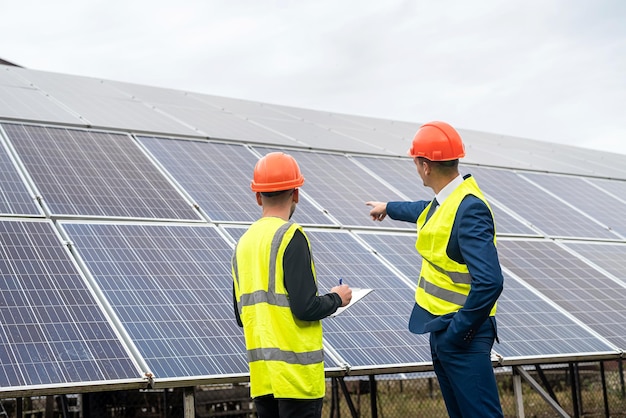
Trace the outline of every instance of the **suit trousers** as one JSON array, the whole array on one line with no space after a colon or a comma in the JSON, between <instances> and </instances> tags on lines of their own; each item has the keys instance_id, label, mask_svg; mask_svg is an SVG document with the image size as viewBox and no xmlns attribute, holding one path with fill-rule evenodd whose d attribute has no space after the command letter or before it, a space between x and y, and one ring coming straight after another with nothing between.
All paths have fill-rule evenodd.
<instances>
[{"instance_id":1,"label":"suit trousers","mask_svg":"<svg viewBox=\"0 0 626 418\"><path fill-rule=\"evenodd\" d=\"M430 333L430 341L432 360L448 413L451 418L480 418L503 417L497 386L491 361L490 353L495 339L495 327L489 318L483 323L469 343L463 342L461 346L456 342L447 341L446 329Z\"/></svg>"},{"instance_id":2,"label":"suit trousers","mask_svg":"<svg viewBox=\"0 0 626 418\"><path fill-rule=\"evenodd\" d=\"M321 418L323 403L323 398L317 399L277 399L270 395L254 398L255 407L259 418Z\"/></svg>"}]
</instances>

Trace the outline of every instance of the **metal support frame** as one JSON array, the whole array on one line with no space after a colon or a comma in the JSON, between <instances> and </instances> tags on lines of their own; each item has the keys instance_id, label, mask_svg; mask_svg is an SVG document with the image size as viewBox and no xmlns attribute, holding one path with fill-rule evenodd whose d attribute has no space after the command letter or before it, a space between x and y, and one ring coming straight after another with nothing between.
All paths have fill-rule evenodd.
<instances>
[{"instance_id":1,"label":"metal support frame","mask_svg":"<svg viewBox=\"0 0 626 418\"><path fill-rule=\"evenodd\" d=\"M185 387L183 394L183 402L184 418L195 418L195 400L194 387Z\"/></svg>"},{"instance_id":2,"label":"metal support frame","mask_svg":"<svg viewBox=\"0 0 626 418\"><path fill-rule=\"evenodd\" d=\"M602 389L604 404L605 417L610 418L610 413L608 399L608 394L607 389L605 372L604 363L603 361L600 361L600 370L602 385Z\"/></svg>"},{"instance_id":3,"label":"metal support frame","mask_svg":"<svg viewBox=\"0 0 626 418\"><path fill-rule=\"evenodd\" d=\"M577 363L569 363L570 377L571 383L572 403L574 411L574 417L579 418L582 411L582 406L580 388L579 368Z\"/></svg>"},{"instance_id":4,"label":"metal support frame","mask_svg":"<svg viewBox=\"0 0 626 418\"><path fill-rule=\"evenodd\" d=\"M556 395L552 389L552 388L545 374L542 369L540 364L536 364L534 365L540 379L543 384L545 389L554 401L560 406L560 404Z\"/></svg>"},{"instance_id":5,"label":"metal support frame","mask_svg":"<svg viewBox=\"0 0 626 418\"><path fill-rule=\"evenodd\" d=\"M532 378L532 376L520 366L515 366L514 368L519 375L524 378L539 395L552 407L559 417L564 418L571 418L569 414L545 391L539 383ZM521 393L521 386L520 391Z\"/></svg>"},{"instance_id":6,"label":"metal support frame","mask_svg":"<svg viewBox=\"0 0 626 418\"><path fill-rule=\"evenodd\" d=\"M521 381L521 377L516 368L512 368L512 373L513 387L515 402L515 409L517 418L525 418L525 417L522 388Z\"/></svg>"},{"instance_id":7,"label":"metal support frame","mask_svg":"<svg viewBox=\"0 0 626 418\"><path fill-rule=\"evenodd\" d=\"M377 397L377 386L376 382L375 375L370 375L369 377L370 389L370 397L371 413L371 417L374 418L378 418Z\"/></svg>"},{"instance_id":8,"label":"metal support frame","mask_svg":"<svg viewBox=\"0 0 626 418\"><path fill-rule=\"evenodd\" d=\"M338 377L340 378L337 378L340 386L345 398L352 417L354 418L358 418L358 414L355 407L351 397L344 380L343 377Z\"/></svg>"},{"instance_id":9,"label":"metal support frame","mask_svg":"<svg viewBox=\"0 0 626 418\"><path fill-rule=\"evenodd\" d=\"M335 418L335 412L336 414L336 418L340 418L339 398L338 385L337 378L333 377L331 380L331 399L330 418Z\"/></svg>"},{"instance_id":10,"label":"metal support frame","mask_svg":"<svg viewBox=\"0 0 626 418\"><path fill-rule=\"evenodd\" d=\"M622 388L622 399L626 397L626 389L624 385L624 364L622 363L622 359L620 358L617 364L617 368L619 371L619 381Z\"/></svg>"}]
</instances>

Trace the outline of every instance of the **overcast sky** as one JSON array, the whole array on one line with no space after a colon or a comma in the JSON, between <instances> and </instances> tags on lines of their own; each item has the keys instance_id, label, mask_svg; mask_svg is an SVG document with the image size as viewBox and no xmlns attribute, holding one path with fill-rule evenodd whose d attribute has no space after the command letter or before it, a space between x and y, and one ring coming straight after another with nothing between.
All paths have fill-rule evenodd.
<instances>
[{"instance_id":1,"label":"overcast sky","mask_svg":"<svg viewBox=\"0 0 626 418\"><path fill-rule=\"evenodd\" d=\"M116 80L298 107L416 122L442 119L458 127L626 153L626 0L392 0L376 1L354 0L63 0L0 0L0 58L32 69Z\"/></svg>"}]
</instances>

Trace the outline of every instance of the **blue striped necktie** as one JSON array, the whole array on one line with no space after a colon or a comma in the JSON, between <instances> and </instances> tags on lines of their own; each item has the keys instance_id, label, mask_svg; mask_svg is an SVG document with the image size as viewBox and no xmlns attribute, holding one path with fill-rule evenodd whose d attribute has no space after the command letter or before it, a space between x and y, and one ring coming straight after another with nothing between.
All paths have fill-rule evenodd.
<instances>
[{"instance_id":1,"label":"blue striped necktie","mask_svg":"<svg viewBox=\"0 0 626 418\"><path fill-rule=\"evenodd\" d=\"M428 211L426 217L425 221L426 223L435 211L439 204L436 198L434 198Z\"/></svg>"}]
</instances>

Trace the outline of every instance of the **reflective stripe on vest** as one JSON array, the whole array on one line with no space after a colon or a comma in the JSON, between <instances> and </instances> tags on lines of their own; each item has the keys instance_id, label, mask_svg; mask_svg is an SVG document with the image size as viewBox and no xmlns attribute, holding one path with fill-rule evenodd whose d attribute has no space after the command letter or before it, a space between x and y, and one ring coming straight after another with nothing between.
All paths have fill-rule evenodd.
<instances>
[{"instance_id":1,"label":"reflective stripe on vest","mask_svg":"<svg viewBox=\"0 0 626 418\"><path fill-rule=\"evenodd\" d=\"M323 350L300 353L289 351L280 350L276 348L258 348L260 349L248 350L248 361L282 361L291 364L307 365L311 364L315 364L323 361Z\"/></svg>"},{"instance_id":2,"label":"reflective stripe on vest","mask_svg":"<svg viewBox=\"0 0 626 418\"><path fill-rule=\"evenodd\" d=\"M426 281L423 277L420 277L419 283L419 287L423 289L428 294L434 296L438 298L455 304L461 306L463 306L467 298L467 296L459 293L444 289Z\"/></svg>"},{"instance_id":3,"label":"reflective stripe on vest","mask_svg":"<svg viewBox=\"0 0 626 418\"><path fill-rule=\"evenodd\" d=\"M441 273L446 275L450 278L453 283L462 284L471 284L471 275L468 273L456 272L450 271L446 271L432 263L428 260L422 259L429 263L433 268Z\"/></svg>"},{"instance_id":4,"label":"reflective stripe on vest","mask_svg":"<svg viewBox=\"0 0 626 418\"><path fill-rule=\"evenodd\" d=\"M321 321L301 321L294 316L290 308L287 290L284 285L283 259L285 251L294 234L299 230L306 236L299 225L276 218L262 218L251 226L238 242L232 260L232 269L237 307L244 327L247 355L250 368L250 393L253 398L271 394L277 398L314 399L323 397L325 392L324 359ZM315 269L311 259L311 269L315 278Z\"/></svg>"},{"instance_id":5,"label":"reflective stripe on vest","mask_svg":"<svg viewBox=\"0 0 626 418\"><path fill-rule=\"evenodd\" d=\"M243 306L249 306L260 303L267 303L271 305L283 307L289 307L289 301L286 295L282 294L276 294L275 290L276 264L277 256L283 237L294 222L287 222L277 230L272 240L270 251L269 278L268 291L259 290L248 294L242 294L237 304L241 316ZM239 281L236 258L236 247L232 259L233 270L237 280Z\"/></svg>"}]
</instances>

